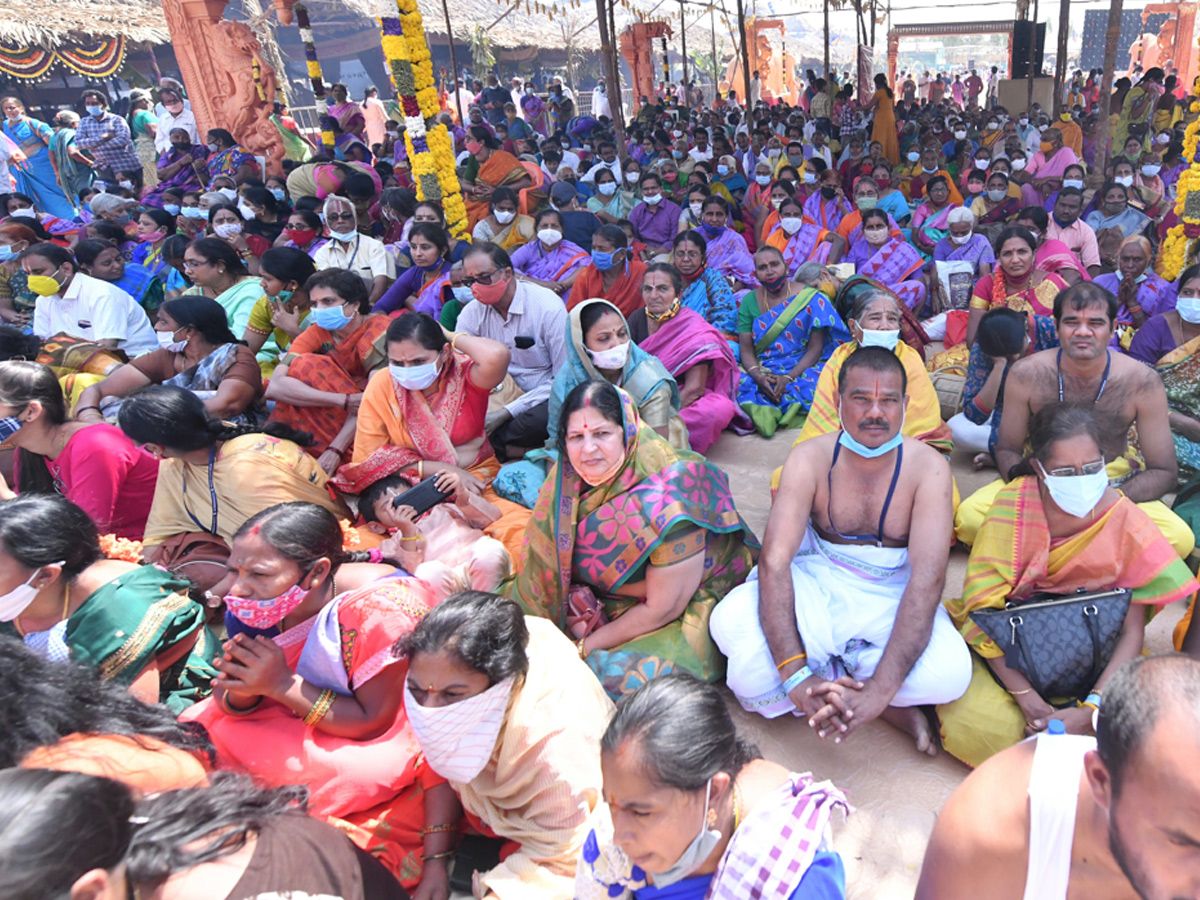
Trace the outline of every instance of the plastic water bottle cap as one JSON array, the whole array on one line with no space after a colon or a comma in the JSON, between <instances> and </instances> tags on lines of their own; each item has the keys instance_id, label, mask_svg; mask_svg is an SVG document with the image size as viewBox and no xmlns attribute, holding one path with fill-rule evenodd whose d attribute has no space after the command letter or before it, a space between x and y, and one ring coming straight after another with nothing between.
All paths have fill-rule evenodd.
<instances>
[{"instance_id":1,"label":"plastic water bottle cap","mask_svg":"<svg viewBox=\"0 0 1200 900\"><path fill-rule=\"evenodd\" d=\"M1051 719L1048 725L1047 733L1053 735L1064 735L1066 732L1065 725L1061 719Z\"/></svg>"}]
</instances>

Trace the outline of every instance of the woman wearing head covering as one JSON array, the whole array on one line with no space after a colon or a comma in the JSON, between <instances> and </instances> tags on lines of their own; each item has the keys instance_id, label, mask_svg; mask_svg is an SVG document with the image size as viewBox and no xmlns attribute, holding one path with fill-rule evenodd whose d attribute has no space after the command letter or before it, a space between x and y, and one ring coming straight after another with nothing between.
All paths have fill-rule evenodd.
<instances>
[{"instance_id":1,"label":"woman wearing head covering","mask_svg":"<svg viewBox=\"0 0 1200 900\"><path fill-rule=\"evenodd\" d=\"M1142 234L1127 237L1121 244L1118 254L1117 271L1100 275L1094 279L1095 283L1117 297L1119 306L1113 342L1114 347L1128 348L1136 332L1150 317L1175 307L1177 285L1166 281L1153 271L1154 254L1150 243Z\"/></svg>"},{"instance_id":2,"label":"woman wearing head covering","mask_svg":"<svg viewBox=\"0 0 1200 900\"><path fill-rule=\"evenodd\" d=\"M556 442L555 434L562 408L568 395L581 383L590 380L606 380L627 392L638 407L642 422L679 449L688 448L687 429L679 415L680 397L676 382L658 359L633 343L626 319L614 305L603 299L594 298L577 305L570 313L566 364L554 377L547 417L552 432L547 446L552 448Z\"/></svg>"},{"instance_id":3,"label":"woman wearing head covering","mask_svg":"<svg viewBox=\"0 0 1200 900\"><path fill-rule=\"evenodd\" d=\"M641 422L633 398L603 380L579 384L567 398L554 425L560 457L540 493L526 537L524 563L515 586L515 595L528 611L553 621L577 643L579 652L611 696L619 696L666 672L682 669L711 682L723 676L724 661L708 633L707 618L717 600L746 578L752 565L751 550L759 544L737 511L724 473L689 450L676 450Z\"/></svg>"}]
</instances>

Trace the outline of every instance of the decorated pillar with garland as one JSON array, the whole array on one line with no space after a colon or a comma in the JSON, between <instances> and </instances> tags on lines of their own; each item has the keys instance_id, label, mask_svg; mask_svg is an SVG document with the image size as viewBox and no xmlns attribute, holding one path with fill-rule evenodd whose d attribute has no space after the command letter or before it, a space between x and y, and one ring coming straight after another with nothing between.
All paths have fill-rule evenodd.
<instances>
[{"instance_id":1,"label":"decorated pillar with garland","mask_svg":"<svg viewBox=\"0 0 1200 900\"><path fill-rule=\"evenodd\" d=\"M1200 159L1196 156L1200 139L1200 116L1186 128L1183 149L1183 158L1189 165L1178 177L1175 211L1180 221L1169 230L1162 244L1156 267L1158 274L1168 281L1175 281L1187 266L1197 261L1200 236ZM1200 113L1200 81L1193 89L1193 98L1190 109L1193 114Z\"/></svg>"},{"instance_id":2,"label":"decorated pillar with garland","mask_svg":"<svg viewBox=\"0 0 1200 900\"><path fill-rule=\"evenodd\" d=\"M415 0L397 0L398 18L382 17L382 48L387 59L404 118L404 135L411 172L419 199L439 202L445 211L448 230L453 238L470 240L467 224L467 214L456 172L453 142L445 126L435 119L441 110L433 73L431 57L423 28L423 21Z\"/></svg>"}]
</instances>

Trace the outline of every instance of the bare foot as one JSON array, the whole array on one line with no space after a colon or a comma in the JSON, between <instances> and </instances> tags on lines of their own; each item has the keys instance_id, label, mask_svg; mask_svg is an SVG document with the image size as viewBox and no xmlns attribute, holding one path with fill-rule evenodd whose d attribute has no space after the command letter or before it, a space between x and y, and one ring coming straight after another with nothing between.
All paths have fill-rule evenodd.
<instances>
[{"instance_id":1,"label":"bare foot","mask_svg":"<svg viewBox=\"0 0 1200 900\"><path fill-rule=\"evenodd\" d=\"M974 470L979 471L986 468L994 467L995 464L990 453L984 452L976 455L973 461L973 466Z\"/></svg>"},{"instance_id":2,"label":"bare foot","mask_svg":"<svg viewBox=\"0 0 1200 900\"><path fill-rule=\"evenodd\" d=\"M918 751L923 752L931 756L936 756L938 749L938 744L929 721L923 712L919 707L897 707L889 706L880 716L883 720L905 732L914 738Z\"/></svg>"}]
</instances>

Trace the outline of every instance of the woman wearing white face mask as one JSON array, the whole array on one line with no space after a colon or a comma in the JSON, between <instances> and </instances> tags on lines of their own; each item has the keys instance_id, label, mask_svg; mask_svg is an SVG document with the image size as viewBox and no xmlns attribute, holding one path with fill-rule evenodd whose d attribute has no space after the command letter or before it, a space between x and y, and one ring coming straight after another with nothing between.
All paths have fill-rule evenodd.
<instances>
[{"instance_id":1,"label":"woman wearing white face mask","mask_svg":"<svg viewBox=\"0 0 1200 900\"><path fill-rule=\"evenodd\" d=\"M263 401L263 381L253 351L238 341L228 327L224 309L215 301L207 297L188 295L163 303L155 327L160 349L143 355L119 368L102 381L84 390L76 406L76 415L85 422L115 421L124 399L150 384L169 384L188 389L199 397L212 415L239 424L262 424L268 416Z\"/></svg>"},{"instance_id":2,"label":"woman wearing white face mask","mask_svg":"<svg viewBox=\"0 0 1200 900\"><path fill-rule=\"evenodd\" d=\"M926 285L919 274L926 261L912 245L892 234L888 214L879 208L863 213L862 221L863 237L851 245L843 261L853 263L858 274L877 279L894 292L913 312L919 312L926 298Z\"/></svg>"},{"instance_id":3,"label":"woman wearing white face mask","mask_svg":"<svg viewBox=\"0 0 1200 900\"><path fill-rule=\"evenodd\" d=\"M1051 718L1061 720L1069 734L1092 734L1093 711L1102 704L1103 687L1114 670L1142 653L1147 605L1160 605L1189 597L1199 587L1184 563L1146 513L1108 484L1098 425L1091 411L1077 405L1049 404L1033 416L1030 427L1031 458L1025 462L1025 474L1008 482L984 520L970 556L964 597L945 602L952 617L973 650L975 673L964 697L938 709L944 747L972 766L1033 733L1045 731ZM1032 684L1033 671L1008 664L1000 648L970 616L974 612L1013 606L1017 611L1043 594L1068 595L1080 590L1097 591L1120 586L1133 592L1114 650L1097 662L1098 678L1075 697L1080 703L1057 709Z\"/></svg>"},{"instance_id":4,"label":"woman wearing white face mask","mask_svg":"<svg viewBox=\"0 0 1200 900\"><path fill-rule=\"evenodd\" d=\"M497 187L489 199L488 214L475 225L471 236L475 243L488 242L496 243L509 252L533 239L535 232L533 217L518 214L518 194L510 188Z\"/></svg>"},{"instance_id":5,"label":"woman wearing white face mask","mask_svg":"<svg viewBox=\"0 0 1200 900\"><path fill-rule=\"evenodd\" d=\"M560 213L552 208L547 208L539 213L535 220L536 239L517 249L511 256L514 269L527 280L554 291L561 296L569 294L579 272L587 266L592 258L580 246L563 238L564 227Z\"/></svg>"},{"instance_id":6,"label":"woman wearing white face mask","mask_svg":"<svg viewBox=\"0 0 1200 900\"><path fill-rule=\"evenodd\" d=\"M799 900L828 900L845 896L843 860L832 849L830 826L833 810L849 811L843 794L829 782L815 783L811 774L798 774L763 759L757 748L739 736L723 699L716 690L681 674L659 678L622 700L600 743L605 803L593 817L588 845L577 871L575 897L582 900L635 900L653 895L695 900L709 896L769 896ZM755 865L743 866L741 859L754 859Z\"/></svg>"},{"instance_id":7,"label":"woman wearing white face mask","mask_svg":"<svg viewBox=\"0 0 1200 900\"><path fill-rule=\"evenodd\" d=\"M951 211L948 218L949 234L937 244L934 251L935 264L939 262L970 262L974 267L970 281L967 285L967 299L969 300L970 288L974 281L983 276L991 273L991 268L995 261L994 253L990 243L984 235L975 231L976 223L975 215L971 210L961 207Z\"/></svg>"},{"instance_id":8,"label":"woman wearing white face mask","mask_svg":"<svg viewBox=\"0 0 1200 900\"><path fill-rule=\"evenodd\" d=\"M693 185L688 189L687 204L681 211L678 222L677 234L698 228L702 225L703 204L712 193L707 185L702 183Z\"/></svg>"},{"instance_id":9,"label":"woman wearing white face mask","mask_svg":"<svg viewBox=\"0 0 1200 900\"><path fill-rule=\"evenodd\" d=\"M1008 176L1001 172L993 172L987 177L985 193L972 202L970 209L986 238L994 237L1008 224L1013 221L1022 208L1021 192L1019 187L1010 183Z\"/></svg>"},{"instance_id":10,"label":"woman wearing white face mask","mask_svg":"<svg viewBox=\"0 0 1200 900\"><path fill-rule=\"evenodd\" d=\"M1166 187L1161 174L1163 168L1161 160L1157 155L1147 154L1142 159L1134 178L1132 199L1144 208L1147 214L1156 219L1160 219L1167 211L1166 206L1163 202L1166 194Z\"/></svg>"},{"instance_id":11,"label":"woman wearing white face mask","mask_svg":"<svg viewBox=\"0 0 1200 900\"><path fill-rule=\"evenodd\" d=\"M570 311L568 329L567 364L555 375L548 410L551 433L547 446L551 450L557 445L557 424L568 395L580 384L589 380L605 380L629 392L638 408L643 422L678 449L688 449L687 429L679 415L681 401L677 384L659 360L633 343L624 317L614 305L603 299L588 299Z\"/></svg>"},{"instance_id":12,"label":"woman wearing white face mask","mask_svg":"<svg viewBox=\"0 0 1200 900\"><path fill-rule=\"evenodd\" d=\"M1174 305L1149 317L1134 335L1128 350L1128 354L1155 368L1162 379L1168 398L1170 419L1181 476L1188 479L1200 471L1200 373L1196 370L1200 359L1200 266L1193 265L1184 271L1178 280L1177 294L1170 302ZM1188 521L1195 527L1198 521L1194 518ZM1167 285L1170 290L1176 291L1175 285Z\"/></svg>"},{"instance_id":13,"label":"woman wearing white face mask","mask_svg":"<svg viewBox=\"0 0 1200 900\"><path fill-rule=\"evenodd\" d=\"M258 259L272 244L265 238L246 232L245 219L237 207L231 204L221 203L209 207L208 233L212 236L228 243L239 255L251 275L259 275Z\"/></svg>"},{"instance_id":14,"label":"woman wearing white face mask","mask_svg":"<svg viewBox=\"0 0 1200 900\"><path fill-rule=\"evenodd\" d=\"M783 253L789 276L793 276L798 268L806 262L813 261L823 263L832 256L839 259L845 252L846 242L836 231L828 231L804 220L803 205L795 198L789 198L780 205L778 225L766 236L766 245L775 247Z\"/></svg>"},{"instance_id":15,"label":"woman wearing white face mask","mask_svg":"<svg viewBox=\"0 0 1200 900\"><path fill-rule=\"evenodd\" d=\"M427 896L440 896L432 887L448 888L449 827L457 824L462 810L450 787L420 764L413 733L403 709L402 694L407 668L400 647L425 612L464 580L455 576L446 584L398 574L394 566L380 563L377 553L344 552L341 527L332 512L309 503L284 503L259 513L241 525L232 540L229 575L219 587L225 598L225 625L230 638L219 651L213 698L189 711L185 720L201 724L224 760L270 787L304 783L310 790L308 813L340 825L360 846L370 849L410 891L422 882Z\"/></svg>"},{"instance_id":16,"label":"woman wearing white face mask","mask_svg":"<svg viewBox=\"0 0 1200 900\"><path fill-rule=\"evenodd\" d=\"M601 789L599 738L612 706L572 645L549 621L523 616L517 604L493 594L467 590L442 602L419 622L404 645L410 660L403 704L429 768L448 779L468 813L502 841L516 843L516 849L502 861L475 873L475 896L491 900L514 897L530 900L567 900L572 897L572 882L586 832L588 817ZM562 709L573 711L564 719Z\"/></svg>"},{"instance_id":17,"label":"woman wearing white face mask","mask_svg":"<svg viewBox=\"0 0 1200 900\"><path fill-rule=\"evenodd\" d=\"M626 218L636 202L635 194L632 187L626 188L619 184L615 175L608 167L600 166L596 171L594 182L596 193L587 200L587 209L594 214L605 224L614 224L621 219Z\"/></svg>"},{"instance_id":18,"label":"woman wearing white face mask","mask_svg":"<svg viewBox=\"0 0 1200 900\"><path fill-rule=\"evenodd\" d=\"M485 432L488 397L506 376L511 352L505 346L493 340L464 333L446 333L432 316L407 311L388 323L385 341L387 370L375 372L368 383L358 410L352 462L341 469L335 482L338 486L359 483L365 471L402 474L413 483L446 472L455 492L465 490L480 495L500 509L502 516L484 531L504 544L514 560L519 558L521 541L530 510L499 497L491 485L501 468ZM473 289L493 286L477 280Z\"/></svg>"},{"instance_id":19,"label":"woman wearing white face mask","mask_svg":"<svg viewBox=\"0 0 1200 900\"><path fill-rule=\"evenodd\" d=\"M22 640L33 651L54 661L85 660L96 667L105 679L128 685L132 694L146 702L167 704L176 714L207 694L215 672L207 656L218 643L204 623L204 608L187 597L188 583L156 568L103 557L95 524L84 511L57 494L20 496L0 503L0 632Z\"/></svg>"}]
</instances>

